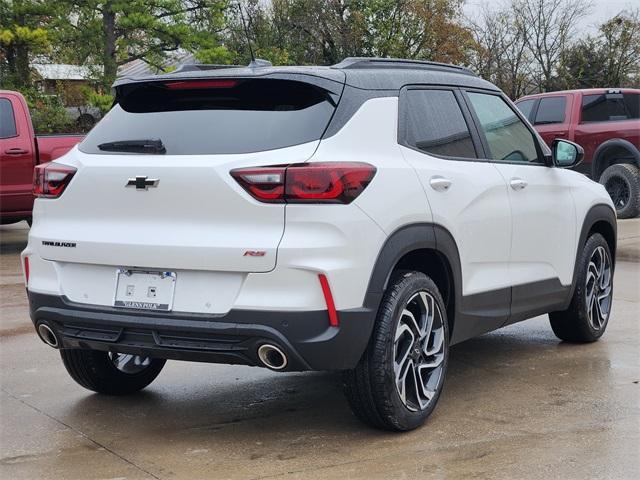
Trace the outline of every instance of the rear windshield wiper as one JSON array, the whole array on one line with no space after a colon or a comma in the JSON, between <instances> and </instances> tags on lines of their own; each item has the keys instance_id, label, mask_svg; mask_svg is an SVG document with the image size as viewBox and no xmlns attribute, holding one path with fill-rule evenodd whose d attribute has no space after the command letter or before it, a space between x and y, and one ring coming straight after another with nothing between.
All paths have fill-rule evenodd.
<instances>
[{"instance_id":1,"label":"rear windshield wiper","mask_svg":"<svg viewBox=\"0 0 640 480\"><path fill-rule=\"evenodd\" d=\"M98 145L98 149L103 151L126 152L156 154L162 154L166 153L166 149L160 139L143 139L139 140L125 140L102 143Z\"/></svg>"}]
</instances>

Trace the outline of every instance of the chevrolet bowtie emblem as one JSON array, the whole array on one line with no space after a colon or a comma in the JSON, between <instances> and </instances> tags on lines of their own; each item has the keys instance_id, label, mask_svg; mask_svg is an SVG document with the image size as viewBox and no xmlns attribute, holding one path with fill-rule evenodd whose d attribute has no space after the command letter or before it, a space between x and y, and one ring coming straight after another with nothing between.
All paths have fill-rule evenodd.
<instances>
[{"instance_id":1,"label":"chevrolet bowtie emblem","mask_svg":"<svg viewBox=\"0 0 640 480\"><path fill-rule=\"evenodd\" d=\"M134 178L129 178L127 184L124 186L129 187L134 187L138 190L146 190L150 187L157 187L159 183L159 179L150 179L146 176L137 176Z\"/></svg>"}]
</instances>

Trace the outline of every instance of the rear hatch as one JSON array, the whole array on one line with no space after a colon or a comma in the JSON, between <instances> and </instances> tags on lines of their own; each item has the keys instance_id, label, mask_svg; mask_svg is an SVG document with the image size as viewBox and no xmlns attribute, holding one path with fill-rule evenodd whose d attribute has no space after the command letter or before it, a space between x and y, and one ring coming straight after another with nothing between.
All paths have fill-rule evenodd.
<instances>
[{"instance_id":1,"label":"rear hatch","mask_svg":"<svg viewBox=\"0 0 640 480\"><path fill-rule=\"evenodd\" d=\"M258 203L229 174L233 168L304 162L311 157L333 114L342 89L342 83L322 79L322 87L311 76L299 75L285 78L194 78L129 83L118 87L116 105L94 128L80 145L60 161L78 168L77 172L60 198L36 200L37 221L31 233L34 247L44 259L64 262L164 269L203 270L234 272L265 272L275 268L277 247L284 230L285 205Z\"/></svg>"}]
</instances>

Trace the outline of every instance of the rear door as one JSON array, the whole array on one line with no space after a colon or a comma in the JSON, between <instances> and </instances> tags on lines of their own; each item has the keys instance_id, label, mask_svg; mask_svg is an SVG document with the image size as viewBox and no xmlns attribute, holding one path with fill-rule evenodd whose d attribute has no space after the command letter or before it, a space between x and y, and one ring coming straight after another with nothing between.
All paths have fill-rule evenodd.
<instances>
[{"instance_id":1,"label":"rear door","mask_svg":"<svg viewBox=\"0 0 640 480\"><path fill-rule=\"evenodd\" d=\"M3 93L0 97L0 180L2 187L0 198L3 214L5 215L15 212L27 213L31 210L33 198L31 193L35 153L30 130L26 126L29 120L17 96Z\"/></svg>"},{"instance_id":2,"label":"rear door","mask_svg":"<svg viewBox=\"0 0 640 480\"><path fill-rule=\"evenodd\" d=\"M444 227L454 238L459 252L462 274L462 305L458 306L462 313L472 318L465 327L468 331L467 337L499 327L507 318L510 303L509 256L511 241L511 214L505 181L492 164L481 159L479 139L470 122L464 101L458 89L426 87L409 87L401 93L400 130L400 142L404 157L415 169L424 188L435 224Z\"/></svg>"},{"instance_id":3,"label":"rear door","mask_svg":"<svg viewBox=\"0 0 640 480\"><path fill-rule=\"evenodd\" d=\"M514 287L512 293L512 317L517 320L519 315L553 303L559 297L564 300L562 286L571 285L576 248L576 213L570 185L566 180L562 170L546 166L543 159L543 152L533 132L502 95L478 91L467 91L466 97L480 128L486 156L507 182L512 215L512 225L509 266L509 278Z\"/></svg>"},{"instance_id":4,"label":"rear door","mask_svg":"<svg viewBox=\"0 0 640 480\"><path fill-rule=\"evenodd\" d=\"M229 79L219 82L183 81L128 86L129 91L119 96L118 103L94 128L78 148L58 161L76 166L78 171L61 197L55 200L37 199L37 218L31 236L49 243L34 242L42 258L64 262L162 269L204 270L226 272L265 272L275 268L277 247L284 230L284 204L257 203L231 176L230 171L235 168L304 162L312 156L335 107L327 92L305 82L259 79ZM75 248L55 248L50 241L75 242Z\"/></svg>"}]
</instances>

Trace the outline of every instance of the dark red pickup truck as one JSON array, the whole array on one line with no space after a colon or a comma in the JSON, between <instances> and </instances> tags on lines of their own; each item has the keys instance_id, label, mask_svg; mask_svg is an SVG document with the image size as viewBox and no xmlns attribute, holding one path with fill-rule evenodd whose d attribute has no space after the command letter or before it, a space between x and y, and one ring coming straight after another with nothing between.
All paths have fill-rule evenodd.
<instances>
[{"instance_id":1,"label":"dark red pickup truck","mask_svg":"<svg viewBox=\"0 0 640 480\"><path fill-rule=\"evenodd\" d=\"M549 146L557 138L562 138L579 143L584 149L585 153L584 160L576 169L603 184L611 196L616 208L619 219L639 216L640 210L640 89L585 89L553 92L523 97L515 102Z\"/></svg>"},{"instance_id":2,"label":"dark red pickup truck","mask_svg":"<svg viewBox=\"0 0 640 480\"><path fill-rule=\"evenodd\" d=\"M34 198L32 193L33 170L36 165L50 161L65 154L84 137L76 135L63 135L35 136L27 104L23 96L19 92L0 90L0 224L12 223L22 220L30 221Z\"/></svg>"}]
</instances>

